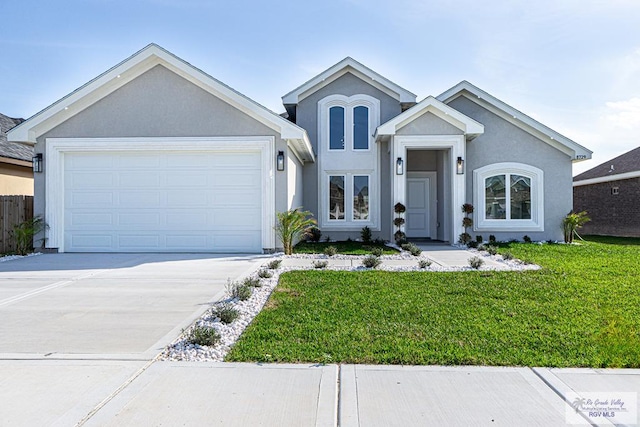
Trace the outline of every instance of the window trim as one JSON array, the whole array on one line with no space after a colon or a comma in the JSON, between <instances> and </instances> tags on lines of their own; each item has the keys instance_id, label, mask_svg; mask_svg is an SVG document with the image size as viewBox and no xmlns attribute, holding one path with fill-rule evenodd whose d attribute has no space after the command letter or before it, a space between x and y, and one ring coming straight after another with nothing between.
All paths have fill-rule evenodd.
<instances>
[{"instance_id":1,"label":"window trim","mask_svg":"<svg viewBox=\"0 0 640 427\"><path fill-rule=\"evenodd\" d=\"M323 151L331 153L346 151L360 153L366 153L372 150L375 142L373 136L379 124L380 101L377 99L368 95L361 94L357 94L349 97L342 95L331 95L323 99L318 102L318 119L319 141ZM345 141L345 149L330 149L330 118L329 109L336 106L344 107L345 116L344 120L345 131L344 135ZM369 140L367 149L354 149L354 109L360 106L368 108L368 134Z\"/></svg>"},{"instance_id":2,"label":"window trim","mask_svg":"<svg viewBox=\"0 0 640 427\"><path fill-rule=\"evenodd\" d=\"M324 181L326 185L323 190L321 195L322 199L319 226L331 229L334 227L341 230L352 229L359 229L367 225L375 231L380 231L375 225L375 216L374 209L377 203L376 186L371 172L367 171L352 170L348 171L342 170L331 170L329 171L324 171ZM366 176L368 180L369 194L369 219L364 220L354 219L353 208L354 186L354 176ZM345 178L345 219L330 219L330 178L336 176L341 176Z\"/></svg>"},{"instance_id":3,"label":"window trim","mask_svg":"<svg viewBox=\"0 0 640 427\"><path fill-rule=\"evenodd\" d=\"M474 231L501 231L505 232L528 231L544 231L544 172L536 167L520 163L507 162L488 165L473 171L474 187L474 204L476 208L474 212ZM485 180L491 176L502 175L513 175L517 174L531 179L531 219L486 219L486 207ZM506 200L510 201L510 192L505 191Z\"/></svg>"}]
</instances>

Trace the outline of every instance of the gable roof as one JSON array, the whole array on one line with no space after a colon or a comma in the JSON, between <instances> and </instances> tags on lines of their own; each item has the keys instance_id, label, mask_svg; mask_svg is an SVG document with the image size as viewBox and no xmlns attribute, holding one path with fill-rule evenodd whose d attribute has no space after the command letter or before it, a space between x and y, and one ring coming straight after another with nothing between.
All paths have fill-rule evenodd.
<instances>
[{"instance_id":1,"label":"gable roof","mask_svg":"<svg viewBox=\"0 0 640 427\"><path fill-rule=\"evenodd\" d=\"M346 57L341 61L311 79L282 97L283 104L288 105L297 104L303 99L347 73L351 73L402 103L414 104L416 101L416 95L396 84L350 57Z\"/></svg>"},{"instance_id":2,"label":"gable roof","mask_svg":"<svg viewBox=\"0 0 640 427\"><path fill-rule=\"evenodd\" d=\"M461 130L467 135L468 139L472 139L484 132L484 126L481 124L431 96L429 96L419 103L378 127L374 135L376 139L380 136L386 136L395 135L398 130L417 118L428 112L433 114Z\"/></svg>"},{"instance_id":3,"label":"gable roof","mask_svg":"<svg viewBox=\"0 0 640 427\"><path fill-rule=\"evenodd\" d=\"M32 163L33 146L15 142L8 142L6 134L8 131L25 120L21 118L13 118L0 114L0 157L9 160L16 160L20 162L25 162Z\"/></svg>"},{"instance_id":4,"label":"gable roof","mask_svg":"<svg viewBox=\"0 0 640 427\"><path fill-rule=\"evenodd\" d=\"M8 137L10 141L14 141L35 143L38 137L126 84L157 65L161 65L204 90L219 98L258 121L281 134L282 138L288 140L290 146L302 161L314 161L315 159L311 145L305 130L247 97L159 46L152 43L142 49L120 63L33 116L9 132Z\"/></svg>"},{"instance_id":5,"label":"gable roof","mask_svg":"<svg viewBox=\"0 0 640 427\"><path fill-rule=\"evenodd\" d=\"M605 162L574 177L574 186L586 185L591 184L640 177L640 146L619 156Z\"/></svg>"},{"instance_id":6,"label":"gable roof","mask_svg":"<svg viewBox=\"0 0 640 427\"><path fill-rule=\"evenodd\" d=\"M438 96L437 99L447 104L461 96L463 96L488 110L557 149L571 156L574 162L590 159L593 152L583 146L553 130L470 83L467 81L463 81Z\"/></svg>"}]
</instances>

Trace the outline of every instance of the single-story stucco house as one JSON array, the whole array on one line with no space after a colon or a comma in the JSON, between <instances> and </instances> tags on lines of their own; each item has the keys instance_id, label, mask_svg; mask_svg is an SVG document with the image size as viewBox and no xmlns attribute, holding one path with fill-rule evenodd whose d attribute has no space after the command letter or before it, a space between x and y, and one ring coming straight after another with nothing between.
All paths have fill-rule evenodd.
<instances>
[{"instance_id":1,"label":"single-story stucco house","mask_svg":"<svg viewBox=\"0 0 640 427\"><path fill-rule=\"evenodd\" d=\"M7 132L25 120L18 118L12 118L0 113L0 195L22 195L33 196L33 174L32 167L33 145L7 141Z\"/></svg>"},{"instance_id":2,"label":"single-story stucco house","mask_svg":"<svg viewBox=\"0 0 640 427\"><path fill-rule=\"evenodd\" d=\"M35 144L35 152L42 155L43 171L35 176L35 210L48 224L46 247L63 252L200 251L258 252L275 250L279 246L274 229L276 213L300 206L314 214L324 235L334 239L357 238L365 225L378 237L393 241L393 206L399 202L407 206L405 230L408 238L427 238L455 243L463 230L461 205L471 203L475 206L473 234L494 235L499 239L522 239L525 234L535 240L562 239L561 220L572 208L572 162L590 158L592 152L465 81L439 95L417 102L414 94L348 57L282 97L287 114L276 114L153 43L10 131L9 140Z\"/></svg>"},{"instance_id":3,"label":"single-story stucco house","mask_svg":"<svg viewBox=\"0 0 640 427\"><path fill-rule=\"evenodd\" d=\"M584 225L580 232L584 234L632 237L640 237L640 146L603 163L574 177L573 188L574 212L586 211L591 220Z\"/></svg>"}]
</instances>

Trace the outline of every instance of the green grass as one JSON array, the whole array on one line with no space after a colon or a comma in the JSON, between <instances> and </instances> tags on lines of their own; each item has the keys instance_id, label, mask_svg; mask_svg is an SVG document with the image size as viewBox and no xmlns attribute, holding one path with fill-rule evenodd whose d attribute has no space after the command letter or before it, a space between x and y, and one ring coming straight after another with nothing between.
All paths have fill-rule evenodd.
<instances>
[{"instance_id":1,"label":"green grass","mask_svg":"<svg viewBox=\"0 0 640 427\"><path fill-rule=\"evenodd\" d=\"M383 245L369 244L365 244L361 242L353 241L325 242L309 242L303 241L294 246L294 253L309 254L317 253L322 254L328 246L333 246L337 248L337 254L358 255L363 255L370 254L373 247L379 247L383 248L383 254L389 255L399 253L396 249Z\"/></svg>"},{"instance_id":2,"label":"green grass","mask_svg":"<svg viewBox=\"0 0 640 427\"><path fill-rule=\"evenodd\" d=\"M486 365L609 367L640 367L640 239L593 238L580 245L507 244L500 251L510 250L519 259L528 259L542 266L543 270L522 272L463 272L447 273L417 272L399 273L380 271L352 272L326 271L295 271L281 275L279 284L264 309L247 329L227 357L228 361L401 364Z\"/></svg>"}]
</instances>

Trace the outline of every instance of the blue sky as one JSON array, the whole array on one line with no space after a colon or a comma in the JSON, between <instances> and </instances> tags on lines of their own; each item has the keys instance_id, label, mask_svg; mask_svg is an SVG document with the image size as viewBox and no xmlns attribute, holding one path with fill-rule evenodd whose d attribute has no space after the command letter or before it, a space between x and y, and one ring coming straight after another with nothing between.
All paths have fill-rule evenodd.
<instances>
[{"instance_id":1,"label":"blue sky","mask_svg":"<svg viewBox=\"0 0 640 427\"><path fill-rule=\"evenodd\" d=\"M9 116L29 117L153 41L251 98L277 112L284 111L279 97L348 55L423 98L438 94L465 79L595 152L593 160L574 165L575 174L640 145L640 0L538 0L534 1L364 0L281 1L115 0L69 0L62 2L0 0L3 20L0 26L0 112Z\"/></svg>"}]
</instances>

